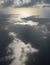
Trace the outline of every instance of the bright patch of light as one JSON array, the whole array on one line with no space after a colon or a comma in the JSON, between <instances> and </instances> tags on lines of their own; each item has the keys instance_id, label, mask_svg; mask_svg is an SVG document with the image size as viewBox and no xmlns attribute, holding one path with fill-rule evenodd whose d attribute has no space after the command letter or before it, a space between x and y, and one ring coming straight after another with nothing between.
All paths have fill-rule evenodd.
<instances>
[{"instance_id":1,"label":"bright patch of light","mask_svg":"<svg viewBox=\"0 0 50 65\"><path fill-rule=\"evenodd\" d=\"M26 22L28 23L24 22L20 23L18 22L13 24L17 25L15 24L26 25L30 25L31 26L40 24L38 22L28 21Z\"/></svg>"},{"instance_id":2,"label":"bright patch of light","mask_svg":"<svg viewBox=\"0 0 50 65\"><path fill-rule=\"evenodd\" d=\"M21 17L26 17L30 16L30 13L29 13L25 11L21 11L20 13Z\"/></svg>"}]
</instances>

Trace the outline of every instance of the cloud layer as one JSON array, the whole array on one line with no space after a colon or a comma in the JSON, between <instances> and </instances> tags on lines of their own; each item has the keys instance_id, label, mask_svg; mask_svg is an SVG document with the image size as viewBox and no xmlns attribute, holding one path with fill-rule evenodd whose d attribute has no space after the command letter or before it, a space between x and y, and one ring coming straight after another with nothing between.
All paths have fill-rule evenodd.
<instances>
[{"instance_id":1,"label":"cloud layer","mask_svg":"<svg viewBox=\"0 0 50 65\"><path fill-rule=\"evenodd\" d=\"M50 63L50 51L49 53L50 49L50 19L48 18L40 18L31 16L31 17L21 19L21 21L19 21L15 20L15 21L11 19L11 16L13 15L1 14L0 15L0 53L1 51L0 56L0 65L9 65L13 63L15 63L15 65L19 63L20 60L21 62L21 59L23 63L22 64L19 65L22 65L24 63L25 64L28 65L47 65L45 64L49 65L47 64ZM15 59L11 57L13 56L14 58L14 54L16 59L14 60ZM35 49L33 50L35 52L32 52L32 50L30 49ZM36 51L35 51L37 48L38 52ZM25 60L26 57L28 59ZM25 61L23 62L23 59ZM7 61L10 60L9 62ZM48 17L48 15L46 16ZM19 58L18 56L19 54ZM12 46L9 46L10 45Z\"/></svg>"},{"instance_id":2,"label":"cloud layer","mask_svg":"<svg viewBox=\"0 0 50 65\"><path fill-rule=\"evenodd\" d=\"M49 0L3 0L1 1L0 2L0 7L30 7L34 6L32 7L36 6L40 7L39 6L41 7L42 6L43 8L43 6L47 6L47 3L49 7L50 5L49 6L50 2ZM41 4L41 6L39 5Z\"/></svg>"},{"instance_id":3,"label":"cloud layer","mask_svg":"<svg viewBox=\"0 0 50 65\"><path fill-rule=\"evenodd\" d=\"M8 47L8 46L13 40L13 36L9 35L9 30L4 29L10 24L7 22L9 20L6 18L9 18L9 16L2 14L0 14L0 65L5 65L3 64L8 65L13 61L14 58L11 57L13 54L13 52L12 48ZM9 60L9 61L8 62L8 60ZM9 56L10 56L10 57L9 57Z\"/></svg>"}]
</instances>

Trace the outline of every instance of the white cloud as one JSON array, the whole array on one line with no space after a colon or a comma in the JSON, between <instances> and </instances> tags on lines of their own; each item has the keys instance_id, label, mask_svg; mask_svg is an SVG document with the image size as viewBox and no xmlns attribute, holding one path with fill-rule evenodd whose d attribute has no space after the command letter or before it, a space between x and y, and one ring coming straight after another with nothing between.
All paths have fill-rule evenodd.
<instances>
[{"instance_id":1,"label":"white cloud","mask_svg":"<svg viewBox=\"0 0 50 65\"><path fill-rule=\"evenodd\" d=\"M46 7L50 7L50 4L47 4L42 1L40 4L38 1L36 5L33 5L33 7L41 8Z\"/></svg>"},{"instance_id":2,"label":"white cloud","mask_svg":"<svg viewBox=\"0 0 50 65\"><path fill-rule=\"evenodd\" d=\"M14 0L14 2L13 6L21 6L22 2L19 0Z\"/></svg>"},{"instance_id":3,"label":"white cloud","mask_svg":"<svg viewBox=\"0 0 50 65\"><path fill-rule=\"evenodd\" d=\"M23 2L23 4L27 4L32 1L30 0L22 0Z\"/></svg>"},{"instance_id":4,"label":"white cloud","mask_svg":"<svg viewBox=\"0 0 50 65\"><path fill-rule=\"evenodd\" d=\"M15 34L12 32L9 33L9 34L14 36L14 41L13 39L12 45L11 43L8 47L12 49L14 54L13 54L12 58L16 57L15 58L14 61L10 64L12 65L16 64L15 65L17 64L18 65L23 65L23 64L26 60L27 59L26 55L27 53L30 54L28 53L38 52L38 50L33 48L32 47L29 43L27 44L26 44L17 38L15 38Z\"/></svg>"},{"instance_id":5,"label":"white cloud","mask_svg":"<svg viewBox=\"0 0 50 65\"><path fill-rule=\"evenodd\" d=\"M22 6L23 4L27 4L32 1L30 0L21 0L23 1L19 0L14 0L14 4L11 6Z\"/></svg>"},{"instance_id":6,"label":"white cloud","mask_svg":"<svg viewBox=\"0 0 50 65\"><path fill-rule=\"evenodd\" d=\"M0 0L0 3L3 3L3 0Z\"/></svg>"},{"instance_id":7,"label":"white cloud","mask_svg":"<svg viewBox=\"0 0 50 65\"><path fill-rule=\"evenodd\" d=\"M38 22L28 21L27 22L23 22L19 23L21 22L13 23L16 25L17 24L24 25L28 25L32 26L35 25L35 26L39 24Z\"/></svg>"}]
</instances>

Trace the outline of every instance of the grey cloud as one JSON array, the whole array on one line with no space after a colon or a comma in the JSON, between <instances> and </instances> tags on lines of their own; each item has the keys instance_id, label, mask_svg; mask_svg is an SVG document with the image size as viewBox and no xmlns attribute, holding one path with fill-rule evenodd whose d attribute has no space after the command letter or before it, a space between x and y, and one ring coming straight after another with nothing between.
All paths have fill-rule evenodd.
<instances>
[{"instance_id":1,"label":"grey cloud","mask_svg":"<svg viewBox=\"0 0 50 65\"><path fill-rule=\"evenodd\" d=\"M19 24L20 25L16 24L16 25L12 25L12 26L10 26L10 31L13 32L17 35L16 37L23 41L23 42L27 44L27 43L30 43L34 48L39 48L41 46L41 44L44 45L42 43L44 43L46 41L42 38L45 37L47 34L43 33L47 31L45 30L45 26L44 29L40 26L21 25ZM44 31L44 32L41 31ZM45 31L44 30L45 30Z\"/></svg>"},{"instance_id":2,"label":"grey cloud","mask_svg":"<svg viewBox=\"0 0 50 65\"><path fill-rule=\"evenodd\" d=\"M39 0L31 0L31 2L27 4L22 5L22 7L31 7L29 6L33 7L31 6L37 6L35 5L39 2L40 3L42 2Z\"/></svg>"},{"instance_id":3,"label":"grey cloud","mask_svg":"<svg viewBox=\"0 0 50 65\"><path fill-rule=\"evenodd\" d=\"M3 3L0 4L0 7L28 7L32 6L30 7L38 5L38 3L41 4L42 2L48 4L50 3L50 1L48 0L3 0ZM43 4L42 3L42 5L43 5Z\"/></svg>"},{"instance_id":4,"label":"grey cloud","mask_svg":"<svg viewBox=\"0 0 50 65\"><path fill-rule=\"evenodd\" d=\"M12 7L10 6L15 7L19 7L23 5L24 4L29 4L27 3L31 2L31 0L4 0L3 3L2 2L0 6L3 7Z\"/></svg>"},{"instance_id":5,"label":"grey cloud","mask_svg":"<svg viewBox=\"0 0 50 65\"><path fill-rule=\"evenodd\" d=\"M36 22L40 22L38 23L43 24L47 22L47 21L50 22L50 18L38 18L41 16L39 15L40 16L36 18L36 16L26 17L28 18L21 18L24 20L29 21L30 20ZM50 15L48 14L47 13L48 16L47 17Z\"/></svg>"},{"instance_id":6,"label":"grey cloud","mask_svg":"<svg viewBox=\"0 0 50 65\"><path fill-rule=\"evenodd\" d=\"M32 54L29 54L27 55L28 59L25 63L27 64L25 65L46 65L50 64L50 51L49 53L50 49L50 34L48 34L47 39L45 45L44 45L38 50L40 51Z\"/></svg>"},{"instance_id":7,"label":"grey cloud","mask_svg":"<svg viewBox=\"0 0 50 65\"><path fill-rule=\"evenodd\" d=\"M48 63L50 63L50 52L49 51L50 51L50 44L49 43L50 43L50 31L49 28L50 28L50 24L49 24L50 22L46 21L47 23L40 24L36 26L31 26L27 24L27 25L20 25L20 24L12 25L12 26L10 26L10 29L9 29L11 32L14 32L16 34L16 38L20 39L22 41L26 44L30 43L32 45L32 47L38 49L39 51L35 53L32 53L32 54L29 53L25 56L28 57L28 60L27 61L25 61L25 63L26 65L37 65L38 64L38 65L44 65L47 64L48 65ZM48 23L48 24L47 24Z\"/></svg>"},{"instance_id":8,"label":"grey cloud","mask_svg":"<svg viewBox=\"0 0 50 65\"><path fill-rule=\"evenodd\" d=\"M0 65L7 65L11 64L11 63L14 59L15 58L11 58L11 57L13 54L13 50L7 46L13 41L13 36L9 35L9 30L5 30L5 26L6 28L8 24L9 25L8 21L7 23L8 19L6 19L10 17L4 14L0 14ZM10 52L7 51L11 50L10 51ZM10 56L10 59L9 57ZM7 57L7 58L6 59L6 57Z\"/></svg>"},{"instance_id":9,"label":"grey cloud","mask_svg":"<svg viewBox=\"0 0 50 65\"><path fill-rule=\"evenodd\" d=\"M50 5L44 5L43 7L45 8L46 7L50 7Z\"/></svg>"},{"instance_id":10,"label":"grey cloud","mask_svg":"<svg viewBox=\"0 0 50 65\"><path fill-rule=\"evenodd\" d=\"M31 26L28 24L24 25L20 24L22 25L18 24L11 24L11 26L9 22L8 21L9 16L10 18L9 14L8 16L4 14L5 15L1 14L0 17L0 53L1 51L0 56L0 62L1 60L0 65L5 65L3 64L7 65L11 64L11 62L15 59L7 58L9 59L5 59L5 57L11 55L12 57L13 53L13 50L10 48L7 49L7 47L13 40L13 38L10 34L9 36L9 32L15 32L13 33L17 35L15 36L18 40L19 39L26 44L30 43L30 45L34 48L38 49L40 51L32 54L28 54L27 56L29 60L26 62L26 65L33 65L34 64L35 65L40 64L38 65L43 65L47 64L48 65L48 64L50 60L50 51L49 53L50 49L50 43L49 45L50 41L50 22L47 21L50 21L50 20L49 20L45 18L46 19L41 18L43 19L39 18L32 17L30 18L25 19L28 20L32 20L40 23L38 24L40 25L35 26ZM5 26L6 28L8 24L9 25L9 29L7 30L5 30ZM46 21L46 22L42 24L39 22L44 22L42 21ZM10 51L8 54L7 51L10 50ZM10 60L9 62L7 61ZM2 59L3 57L3 61Z\"/></svg>"},{"instance_id":11,"label":"grey cloud","mask_svg":"<svg viewBox=\"0 0 50 65\"><path fill-rule=\"evenodd\" d=\"M44 2L50 4L50 0L44 0Z\"/></svg>"},{"instance_id":12,"label":"grey cloud","mask_svg":"<svg viewBox=\"0 0 50 65\"><path fill-rule=\"evenodd\" d=\"M14 0L4 0L2 4L1 3L1 7L6 7L10 6L11 8L11 6L14 2Z\"/></svg>"}]
</instances>

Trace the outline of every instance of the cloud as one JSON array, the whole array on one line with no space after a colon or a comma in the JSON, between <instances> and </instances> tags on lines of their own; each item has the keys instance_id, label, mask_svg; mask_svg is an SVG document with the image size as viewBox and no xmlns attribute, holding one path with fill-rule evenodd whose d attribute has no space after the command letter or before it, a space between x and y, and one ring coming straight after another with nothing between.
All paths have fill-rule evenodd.
<instances>
[{"instance_id":1,"label":"cloud","mask_svg":"<svg viewBox=\"0 0 50 65\"><path fill-rule=\"evenodd\" d=\"M16 0L14 1L14 5L15 7L19 6L19 7L25 4L27 4L31 2L31 0Z\"/></svg>"},{"instance_id":2,"label":"cloud","mask_svg":"<svg viewBox=\"0 0 50 65\"><path fill-rule=\"evenodd\" d=\"M40 62L40 65L42 64L43 65L47 64L48 65L49 61L50 63L49 57L50 59L50 51L49 53L50 49L50 43L49 45L50 41L50 22L47 22L50 21L49 19L48 21L48 17L47 19L45 18L38 18L31 16L33 17L29 17L25 19L27 21L23 23L14 23L16 22L12 23L10 23L14 21L11 21L11 22L7 19L10 18L10 15L0 14L0 53L1 51L0 56L0 64L2 65L6 64L4 65L9 64L7 65L11 64L11 63L14 59L13 57L13 59L10 57L9 59L9 55L10 56L13 56L13 52L15 46L15 54L14 54L17 58L16 52L17 54L20 53L21 53L21 55L20 59L23 59L23 55L25 58L25 56L29 58L28 59L27 61L26 59L26 65L34 65L32 64L37 65L38 64L39 65ZM40 50L37 52L32 53L31 48L34 48ZM27 47L28 48L23 47L22 44L26 45ZM8 45L14 46L12 48L7 46L10 46ZM41 24L40 22L44 22L46 23ZM30 46L27 46L27 44L30 44ZM19 59L18 57L15 61L16 63L17 59ZM25 50L24 52L23 48L25 48ZM24 56L25 52L26 54L27 55ZM37 25L32 25L32 24L36 24ZM21 47L22 45L22 50L21 51ZM17 49L19 49L20 48L19 52ZM8 29L5 28L8 27ZM10 60L10 62L7 61ZM38 23L39 21L39 24L36 23ZM31 20L33 21L30 21ZM37 22L34 22L35 21Z\"/></svg>"},{"instance_id":3,"label":"cloud","mask_svg":"<svg viewBox=\"0 0 50 65\"><path fill-rule=\"evenodd\" d=\"M50 4L47 3L46 5L46 3L42 1L41 3L37 2L37 4L32 6L32 7L41 8L50 7Z\"/></svg>"},{"instance_id":4,"label":"cloud","mask_svg":"<svg viewBox=\"0 0 50 65\"><path fill-rule=\"evenodd\" d=\"M44 0L44 2L50 4L50 0Z\"/></svg>"},{"instance_id":5,"label":"cloud","mask_svg":"<svg viewBox=\"0 0 50 65\"><path fill-rule=\"evenodd\" d=\"M28 21L26 22L22 22L21 23L19 22L13 24L17 25L15 24L26 25L35 26L39 24L38 22Z\"/></svg>"},{"instance_id":6,"label":"cloud","mask_svg":"<svg viewBox=\"0 0 50 65\"><path fill-rule=\"evenodd\" d=\"M48 33L47 29L45 25L43 26L37 26L39 25L33 26L35 25L32 26L28 24L25 25L21 24L15 24L11 26L9 26L11 32L14 32L16 34L16 38L20 39L22 41L26 44L30 43L34 48L39 48L40 47L42 42L44 43L45 42L44 37L46 37L47 33ZM46 33L45 34L45 32L46 32ZM37 42L38 42L38 43L37 44Z\"/></svg>"},{"instance_id":7,"label":"cloud","mask_svg":"<svg viewBox=\"0 0 50 65\"><path fill-rule=\"evenodd\" d=\"M50 22L50 16L49 18L50 15L47 14L47 16L44 12L44 17L41 15L38 16L40 17L36 17L32 16L25 18L21 18L24 20L28 21L32 21L33 23L33 21L38 23L41 24L47 23L47 21ZM48 11L48 13L49 13L49 12Z\"/></svg>"},{"instance_id":8,"label":"cloud","mask_svg":"<svg viewBox=\"0 0 50 65\"><path fill-rule=\"evenodd\" d=\"M28 51L26 52L26 58L28 59L25 61L24 62L26 65L36 65L40 63L40 65L43 64L44 65L44 64L47 64L48 65L48 63L50 62L49 59L50 58L50 52L49 51L50 51L50 46L48 47L49 43L50 43L50 30L48 28L50 28L50 25L47 20L47 23L40 24L35 26L31 26L32 25L26 24L24 25L19 23L19 24L14 24L10 26L10 29L9 29L11 32L14 32L17 35L15 37L21 40L23 43L27 45L27 44L30 44L32 46L32 48L38 49L39 51L38 52L31 52L31 53L27 53ZM21 50L22 53L20 58L20 60L23 59L23 57L25 53L25 51L24 51L26 49L22 48L22 51ZM48 57L48 53L49 53L49 57ZM30 49L30 47L28 47ZM48 23L48 24L47 23ZM48 25L49 24L49 25ZM48 26L49 26L49 27ZM49 51L48 50L49 50ZM30 51L29 52L30 52ZM48 60L48 61L47 61ZM37 64L36 63L37 63Z\"/></svg>"},{"instance_id":9,"label":"cloud","mask_svg":"<svg viewBox=\"0 0 50 65\"><path fill-rule=\"evenodd\" d=\"M49 53L50 49L50 28L49 30L50 26L50 19L48 18L38 18L36 19L35 17L35 20L34 19L34 17L29 17L31 18L27 17L29 18L24 19L28 21L29 20L36 21L40 22L39 23L39 29L37 29L39 31L40 29L42 33L43 31L44 36L43 34L43 41L45 41L40 44L43 44L44 42L44 45L40 45L42 46L38 49L39 51L40 52L35 52L31 54L30 52L27 56L28 58L25 63L27 64L25 65L46 65L44 64L48 65L50 62L50 51ZM33 32L32 36L34 34ZM36 27L38 28L38 26ZM44 24L41 24L42 23ZM32 31L33 31L33 30L32 29ZM36 33L37 33L37 32L36 31ZM33 37L33 39L34 39L34 38ZM42 38L41 39L42 41ZM38 42L37 41L37 43L38 43ZM48 47L48 45L49 45L49 46Z\"/></svg>"},{"instance_id":10,"label":"cloud","mask_svg":"<svg viewBox=\"0 0 50 65\"><path fill-rule=\"evenodd\" d=\"M48 7L50 7L50 5L48 4L47 4L43 6L43 8Z\"/></svg>"},{"instance_id":11,"label":"cloud","mask_svg":"<svg viewBox=\"0 0 50 65\"><path fill-rule=\"evenodd\" d=\"M12 59L13 51L10 47L7 46L13 41L13 36L9 35L9 30L5 30L5 28L10 24L6 21L8 21L7 17L8 18L10 17L4 14L0 14L0 65L5 65L3 64L7 65L6 64L8 65L12 63L11 62L15 59L13 57ZM9 51L11 52L8 52ZM10 57L9 58L9 56L10 56ZM8 60L9 60L9 61L8 62Z\"/></svg>"},{"instance_id":12,"label":"cloud","mask_svg":"<svg viewBox=\"0 0 50 65\"><path fill-rule=\"evenodd\" d=\"M26 65L45 65L46 63L46 65L50 64L50 51L49 53L50 49L50 34L48 34L46 42L39 50L39 52L34 53L27 55L28 59L26 62ZM48 45L49 45L49 46L48 47Z\"/></svg>"},{"instance_id":13,"label":"cloud","mask_svg":"<svg viewBox=\"0 0 50 65\"><path fill-rule=\"evenodd\" d=\"M3 0L3 3L1 3L1 7L8 7L12 5L14 1L15 0Z\"/></svg>"},{"instance_id":14,"label":"cloud","mask_svg":"<svg viewBox=\"0 0 50 65\"><path fill-rule=\"evenodd\" d=\"M8 29L7 27L8 27L12 25L13 26L15 24L11 23L12 21L9 20L10 17L11 17L11 15L7 15L7 14L0 14L0 51L1 53L0 53L0 64L3 65L5 64L6 65L6 64L8 65L11 64L13 62L14 63L14 55L15 55L16 58L16 52L18 54L18 51L17 52L14 50L14 48L11 47L15 45L16 46L15 43L17 44L17 43L19 43L19 45L17 45L17 46L20 46L21 43L23 44L24 42L22 43L22 41L20 41L20 39L18 37L16 37L16 34L15 31L12 32L11 30ZM16 59L15 61L17 62L19 62L18 60L19 58ZM17 49L21 49L21 47L18 48L18 47L17 47ZM14 51L15 51L15 54L14 54ZM21 53L20 50L19 53ZM19 31L18 33L20 33ZM10 47L9 45L11 45ZM22 53L21 55L23 55ZM27 52L27 51L24 51ZM31 25L29 24L29 25ZM14 40L14 39L16 39ZM15 48L16 49L16 47ZM26 24L25 25L26 25ZM21 25L22 26L22 25ZM14 32L14 33L13 32ZM26 49L26 48L25 48ZM30 51L29 51L30 52ZM8 61L9 60L9 61ZM18 63L17 64L18 64Z\"/></svg>"},{"instance_id":15,"label":"cloud","mask_svg":"<svg viewBox=\"0 0 50 65\"><path fill-rule=\"evenodd\" d=\"M31 2L31 0L2 0L4 1L0 1L1 6L0 4L0 6L3 7L12 7L10 6L15 7L19 7L23 5L24 4L29 4L27 3Z\"/></svg>"},{"instance_id":16,"label":"cloud","mask_svg":"<svg viewBox=\"0 0 50 65\"><path fill-rule=\"evenodd\" d=\"M48 0L3 0L1 1L0 2L0 7L35 7L33 6L38 7L43 7L44 5L48 6L46 5L50 3L50 1Z\"/></svg>"}]
</instances>

